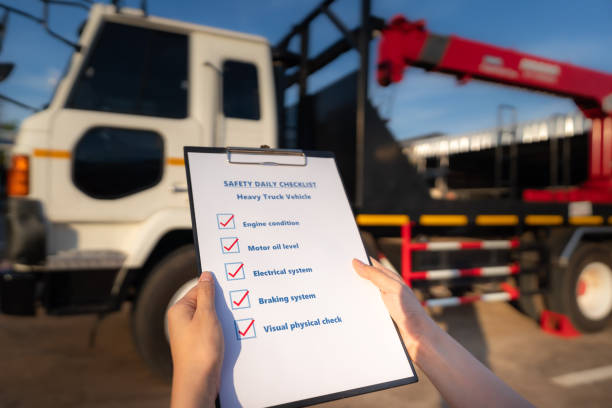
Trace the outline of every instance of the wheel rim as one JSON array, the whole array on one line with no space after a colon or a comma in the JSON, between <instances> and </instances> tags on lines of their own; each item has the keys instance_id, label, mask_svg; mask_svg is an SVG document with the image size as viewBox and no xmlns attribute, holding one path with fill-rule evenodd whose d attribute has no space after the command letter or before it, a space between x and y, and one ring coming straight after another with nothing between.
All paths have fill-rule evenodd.
<instances>
[{"instance_id":1,"label":"wheel rim","mask_svg":"<svg viewBox=\"0 0 612 408\"><path fill-rule=\"evenodd\" d=\"M612 269L606 264L599 262L593 262L586 265L578 276L575 291L579 310L584 316L592 320L599 320L607 316L612 309Z\"/></svg>"},{"instance_id":2,"label":"wheel rim","mask_svg":"<svg viewBox=\"0 0 612 408\"><path fill-rule=\"evenodd\" d=\"M167 313L170 308L180 299L185 296L186 293L197 284L199 278L195 278L189 281L188 281L181 286L175 293L171 298L166 309L166 313L164 315L164 330L166 339L169 343L169 337L168 324Z\"/></svg>"}]
</instances>

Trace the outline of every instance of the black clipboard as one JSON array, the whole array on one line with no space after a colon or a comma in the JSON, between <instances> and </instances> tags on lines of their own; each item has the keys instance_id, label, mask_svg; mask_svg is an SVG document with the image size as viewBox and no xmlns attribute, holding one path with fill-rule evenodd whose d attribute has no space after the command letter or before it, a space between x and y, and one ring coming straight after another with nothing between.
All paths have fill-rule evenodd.
<instances>
[{"instance_id":1,"label":"black clipboard","mask_svg":"<svg viewBox=\"0 0 612 408\"><path fill-rule=\"evenodd\" d=\"M268 166L308 166L308 158L327 158L334 159L335 165L335 157L332 152L324 151L308 151L289 149L253 148L231 147L225 148L184 146L184 155L189 197L190 209L198 269L202 270L201 256L198 247L198 236L191 176L189 161L189 153L208 153L225 154L229 163L241 166L263 165ZM345 398L401 386L418 382L418 377L412 361L402 340L398 329L394 322L397 335L412 372L414 376L402 378L396 380L374 384L368 386L344 390L311 398L303 399L277 405L273 405L269 407L302 407ZM249 155L255 158L266 156L276 156L280 158L276 161L264 160L243 161L234 157L238 155ZM291 164L281 161L281 157L299 158L299 163ZM349 201L343 184L344 198ZM215 405L220 406L218 397ZM336 170L339 172L336 164Z\"/></svg>"}]
</instances>

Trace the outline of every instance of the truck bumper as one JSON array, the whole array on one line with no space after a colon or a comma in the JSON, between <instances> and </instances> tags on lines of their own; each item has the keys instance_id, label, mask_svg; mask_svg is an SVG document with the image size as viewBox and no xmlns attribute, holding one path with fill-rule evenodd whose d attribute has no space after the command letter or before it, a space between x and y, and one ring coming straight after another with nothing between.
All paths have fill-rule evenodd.
<instances>
[{"instance_id":1,"label":"truck bumper","mask_svg":"<svg viewBox=\"0 0 612 408\"><path fill-rule=\"evenodd\" d=\"M6 256L8 260L14 263L33 265L41 264L45 261L46 251L46 236L45 219L43 213L42 205L39 201L29 199L12 197L7 200L6 219L7 223L6 228Z\"/></svg>"},{"instance_id":2,"label":"truck bumper","mask_svg":"<svg viewBox=\"0 0 612 408\"><path fill-rule=\"evenodd\" d=\"M31 273L15 272L8 270L0 270L0 313L26 316L35 314L35 296L36 280L35 275Z\"/></svg>"},{"instance_id":3,"label":"truck bumper","mask_svg":"<svg viewBox=\"0 0 612 408\"><path fill-rule=\"evenodd\" d=\"M117 271L113 270L65 271L56 271L48 272L41 269L35 272L25 272L10 268L0 269L0 314L31 316L35 315L37 307L43 307L49 315L65 315L108 312L118 310L121 304L117 298L112 296L111 290Z\"/></svg>"}]
</instances>

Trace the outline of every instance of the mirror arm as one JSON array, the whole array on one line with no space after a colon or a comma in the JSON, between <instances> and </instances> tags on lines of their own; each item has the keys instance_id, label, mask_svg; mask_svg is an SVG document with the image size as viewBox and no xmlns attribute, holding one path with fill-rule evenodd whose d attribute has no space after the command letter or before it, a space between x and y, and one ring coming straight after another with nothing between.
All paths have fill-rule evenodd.
<instances>
[{"instance_id":1,"label":"mirror arm","mask_svg":"<svg viewBox=\"0 0 612 408\"><path fill-rule=\"evenodd\" d=\"M41 110L40 109L24 103L9 97L2 94L0 94L0 100L2 100L13 104L25 109L35 112L39 112Z\"/></svg>"},{"instance_id":2,"label":"mirror arm","mask_svg":"<svg viewBox=\"0 0 612 408\"><path fill-rule=\"evenodd\" d=\"M48 34L76 50L77 52L81 50L81 46L79 44L75 43L55 32L49 27L48 20L49 15L48 10L49 3L56 4L76 6L76 4L87 9L84 5L68 1L54 0L43 0L44 7L43 10L43 18L40 18L34 15L19 9L0 3L0 7L10 13L16 14L20 16L36 22L44 27Z\"/></svg>"}]
</instances>

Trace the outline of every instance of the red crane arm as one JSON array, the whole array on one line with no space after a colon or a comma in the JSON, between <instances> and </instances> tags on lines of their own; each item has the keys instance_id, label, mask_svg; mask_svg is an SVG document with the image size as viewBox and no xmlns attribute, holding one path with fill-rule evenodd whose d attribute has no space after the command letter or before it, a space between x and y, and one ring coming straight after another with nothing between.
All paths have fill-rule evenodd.
<instances>
[{"instance_id":1,"label":"red crane arm","mask_svg":"<svg viewBox=\"0 0 612 408\"><path fill-rule=\"evenodd\" d=\"M393 82L401 81L404 69L411 65L430 70L454 75L464 81L473 78L572 98L588 118L600 118L612 114L612 75L594 70L531 55L454 36L440 36L427 31L423 19L412 23L402 16L395 16L383 31L379 47L377 77L379 84L385 86Z\"/></svg>"},{"instance_id":2,"label":"red crane arm","mask_svg":"<svg viewBox=\"0 0 612 408\"><path fill-rule=\"evenodd\" d=\"M612 204L612 75L594 70L531 55L454 36L440 36L427 31L423 19L412 23L402 16L395 16L383 30L379 48L377 78L382 87L401 80L406 66L417 66L428 70L455 75L463 82L472 78L572 98L585 115L592 120L589 148L589 179L578 188L547 190L525 190L522 197L527 201L587 201Z\"/></svg>"}]
</instances>

